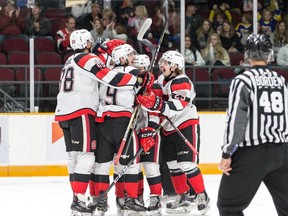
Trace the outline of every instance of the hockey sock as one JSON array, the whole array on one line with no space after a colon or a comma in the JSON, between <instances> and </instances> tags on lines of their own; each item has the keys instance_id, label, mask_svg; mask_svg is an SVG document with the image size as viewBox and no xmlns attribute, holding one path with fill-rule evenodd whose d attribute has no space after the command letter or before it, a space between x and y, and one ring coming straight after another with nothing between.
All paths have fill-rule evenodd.
<instances>
[{"instance_id":1,"label":"hockey sock","mask_svg":"<svg viewBox=\"0 0 288 216\"><path fill-rule=\"evenodd\" d=\"M120 198L124 198L125 196L125 192L127 192L127 196L129 197L136 198L138 197L138 174L124 174L115 185L115 192L116 196ZM118 177L116 176L118 175L114 174L114 178Z\"/></svg>"},{"instance_id":2,"label":"hockey sock","mask_svg":"<svg viewBox=\"0 0 288 216\"><path fill-rule=\"evenodd\" d=\"M109 185L109 175L105 175L95 174L94 179L94 186L95 196L98 196L99 195L101 191L106 191L108 189Z\"/></svg>"},{"instance_id":3,"label":"hockey sock","mask_svg":"<svg viewBox=\"0 0 288 216\"><path fill-rule=\"evenodd\" d=\"M143 173L141 169L141 172L139 172L138 177L138 182L139 180L138 185L138 196L139 196L143 195L144 187Z\"/></svg>"},{"instance_id":4,"label":"hockey sock","mask_svg":"<svg viewBox=\"0 0 288 216\"><path fill-rule=\"evenodd\" d=\"M90 175L91 174L87 175L82 174L74 173L74 180L72 184L73 184L73 189L74 193L76 193L85 194L88 187L88 183L90 179Z\"/></svg>"},{"instance_id":5,"label":"hockey sock","mask_svg":"<svg viewBox=\"0 0 288 216\"><path fill-rule=\"evenodd\" d=\"M95 191L95 177L93 173L92 173L90 177L89 184L89 190L90 196L96 196Z\"/></svg>"},{"instance_id":6,"label":"hockey sock","mask_svg":"<svg viewBox=\"0 0 288 216\"><path fill-rule=\"evenodd\" d=\"M185 173L184 172L183 174L181 169L171 169L170 172L172 180L173 185L175 190L177 194L182 194L190 190L188 185L187 184L187 178Z\"/></svg>"},{"instance_id":7,"label":"hockey sock","mask_svg":"<svg viewBox=\"0 0 288 216\"><path fill-rule=\"evenodd\" d=\"M149 185L150 189L150 194L161 195L162 191L161 176L155 176L157 177L148 178L147 176L147 181Z\"/></svg>"},{"instance_id":8,"label":"hockey sock","mask_svg":"<svg viewBox=\"0 0 288 216\"><path fill-rule=\"evenodd\" d=\"M186 172L187 176L189 182L193 188L196 194L202 193L205 189L203 177L201 172L199 168L198 167L194 169Z\"/></svg>"}]
</instances>

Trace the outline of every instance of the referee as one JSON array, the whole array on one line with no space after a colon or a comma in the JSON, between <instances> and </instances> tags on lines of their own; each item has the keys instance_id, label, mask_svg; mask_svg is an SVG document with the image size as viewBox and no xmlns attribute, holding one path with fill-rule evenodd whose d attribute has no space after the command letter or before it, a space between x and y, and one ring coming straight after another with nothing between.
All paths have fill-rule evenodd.
<instances>
[{"instance_id":1,"label":"referee","mask_svg":"<svg viewBox=\"0 0 288 216\"><path fill-rule=\"evenodd\" d=\"M225 134L222 149L222 158L219 164L219 168L223 173L219 188L217 205L219 210L220 216L244 216L243 210L247 208L252 200L262 182L266 185L273 199L275 207L279 216L288 216L288 88L284 78L275 72L266 67L273 58L273 51L271 41L264 35L257 35L253 34L248 37L245 52L245 58L249 63L251 67L240 74L232 81L230 88L229 101Z\"/></svg>"}]
</instances>

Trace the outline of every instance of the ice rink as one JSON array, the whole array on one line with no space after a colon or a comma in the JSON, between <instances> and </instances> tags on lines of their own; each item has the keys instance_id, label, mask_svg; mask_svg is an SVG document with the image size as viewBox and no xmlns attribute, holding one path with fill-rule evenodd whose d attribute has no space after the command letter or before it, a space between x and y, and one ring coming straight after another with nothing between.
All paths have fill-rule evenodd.
<instances>
[{"instance_id":1,"label":"ice rink","mask_svg":"<svg viewBox=\"0 0 288 216\"><path fill-rule=\"evenodd\" d=\"M72 200L72 195L67 177L0 177L0 197L1 215L8 216L69 216L71 212L69 208ZM277 216L277 214L269 194L265 186L261 185L259 190L251 204L245 211L245 216L253 216L257 215L266 216ZM220 181L221 175L204 175L205 182L207 191L211 199L211 210L205 215L210 216L219 216L218 211L216 206L218 186ZM116 215L116 208L114 191L114 187L109 193L109 198L108 200L110 208L106 214L108 216L112 216ZM196 208L186 215L195 216L200 215ZM149 199L146 191L150 191L145 189L145 200ZM162 210L163 215L170 215L165 212L165 207ZM147 186L145 182L146 189L149 188Z\"/></svg>"}]
</instances>

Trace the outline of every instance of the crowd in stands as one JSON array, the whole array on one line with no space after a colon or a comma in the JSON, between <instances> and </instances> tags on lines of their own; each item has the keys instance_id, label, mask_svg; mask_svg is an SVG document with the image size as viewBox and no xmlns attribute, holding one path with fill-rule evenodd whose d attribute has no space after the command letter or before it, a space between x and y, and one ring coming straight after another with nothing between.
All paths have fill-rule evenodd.
<instances>
[{"instance_id":1,"label":"crowd in stands","mask_svg":"<svg viewBox=\"0 0 288 216\"><path fill-rule=\"evenodd\" d=\"M7 58L14 51L4 49L6 39L11 38L20 38L28 43L29 37L49 39L53 43L54 47L51 51L59 55L62 60L61 65L73 53L69 43L69 36L76 29L86 29L91 32L95 42L94 51L103 42L114 38L123 40L130 44L138 51L137 34L146 18L150 17L153 21L150 31L144 36L157 45L159 39L165 23L165 18L160 1L147 0L149 1L133 0L111 1L111 8L103 8L103 0L88 0L86 4L73 6L69 8L49 8L45 0L37 0L32 8L18 7L22 1L0 0L0 49L1 55L0 64L6 64L2 53ZM253 18L252 14L253 6L253 0L234 1L224 0L206 0L206 2L194 0L186 0L185 5L185 60L187 66L218 66L245 65L243 57L245 40L253 30ZM258 0L258 31L268 35L274 47L275 57L274 65L287 66L288 62L288 31L287 27L288 21L288 1L280 0ZM168 28L163 39L159 55L169 49L180 49L180 1L169 0ZM35 51L35 55L46 50ZM149 56L149 50L145 50Z\"/></svg>"},{"instance_id":2,"label":"crowd in stands","mask_svg":"<svg viewBox=\"0 0 288 216\"><path fill-rule=\"evenodd\" d=\"M19 37L27 41L31 37L48 37L55 43L55 51L63 56L72 49L69 46L69 35L76 29L84 28L91 32L94 38L96 48L101 43L107 40L116 38L123 40L137 48L137 34L143 23L147 17L151 17L153 21L151 26L150 33L146 35L151 41L156 43L160 36L165 22L165 17L161 5L161 1L147 1L133 0L111 1L112 8L103 8L103 1L89 0L86 4L80 5L74 5L70 8L60 9L43 7L45 1L37 0L32 8L18 7L17 3L23 5L22 1L5 0L0 2L1 6L0 17L0 41L3 45L4 38ZM241 1L213 0L207 0L206 3L197 3L197 0L186 0L185 17L185 35L190 37L191 42L197 51L199 51L206 64L212 65L217 64L230 65L229 53L238 52L243 53L245 42L247 37L253 30L253 19L252 14L253 2L250 0ZM274 46L274 51L277 56L279 49L287 44L287 15L284 13L288 11L286 1L278 0L260 0L258 3L258 31L269 35ZM169 0L169 5L168 28L165 35L161 49L164 51L171 48L179 49L180 41L180 9L179 1ZM279 58L283 57L281 54Z\"/></svg>"}]
</instances>

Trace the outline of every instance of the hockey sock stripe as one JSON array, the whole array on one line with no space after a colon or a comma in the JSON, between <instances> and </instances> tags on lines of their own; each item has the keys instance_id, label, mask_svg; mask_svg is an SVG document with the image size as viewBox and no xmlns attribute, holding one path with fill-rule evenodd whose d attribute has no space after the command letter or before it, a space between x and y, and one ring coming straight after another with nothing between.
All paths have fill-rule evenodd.
<instances>
[{"instance_id":1,"label":"hockey sock stripe","mask_svg":"<svg viewBox=\"0 0 288 216\"><path fill-rule=\"evenodd\" d=\"M198 170L195 172L191 173L187 175L189 183L190 183L194 190L196 194L201 193L205 190L204 182L203 177L198 167Z\"/></svg>"},{"instance_id":2,"label":"hockey sock stripe","mask_svg":"<svg viewBox=\"0 0 288 216\"><path fill-rule=\"evenodd\" d=\"M174 188L177 194L182 194L190 190L188 185L187 184L187 179L186 174L182 173L180 176L178 172L177 175L173 175L173 173L171 173L172 181Z\"/></svg>"},{"instance_id":3,"label":"hockey sock stripe","mask_svg":"<svg viewBox=\"0 0 288 216\"><path fill-rule=\"evenodd\" d=\"M139 178L138 183L138 196L143 195L144 187L143 173L141 171L138 175L138 180Z\"/></svg>"}]
</instances>

